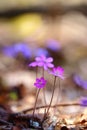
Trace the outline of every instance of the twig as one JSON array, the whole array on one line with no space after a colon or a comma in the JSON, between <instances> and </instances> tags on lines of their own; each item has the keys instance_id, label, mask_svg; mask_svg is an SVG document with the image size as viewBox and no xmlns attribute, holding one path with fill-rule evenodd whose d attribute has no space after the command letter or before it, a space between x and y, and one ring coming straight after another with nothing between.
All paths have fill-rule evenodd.
<instances>
[{"instance_id":1,"label":"twig","mask_svg":"<svg viewBox=\"0 0 87 130\"><path fill-rule=\"evenodd\" d=\"M74 106L80 106L80 104L78 103L71 103L73 104L66 103L62 103L64 104L60 104L52 105L51 108L57 107L61 107ZM42 105L44 106L40 106L36 107L36 109L40 109L47 108L50 106L48 105ZM30 109L23 110L22 113L28 113L26 112L31 111L35 108L28 108Z\"/></svg>"}]
</instances>

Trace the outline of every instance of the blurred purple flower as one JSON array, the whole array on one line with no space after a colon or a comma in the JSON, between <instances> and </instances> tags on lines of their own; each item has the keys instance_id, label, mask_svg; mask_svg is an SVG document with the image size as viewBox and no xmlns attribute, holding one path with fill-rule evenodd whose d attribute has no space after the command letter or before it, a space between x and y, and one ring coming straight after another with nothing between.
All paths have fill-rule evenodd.
<instances>
[{"instance_id":1,"label":"blurred purple flower","mask_svg":"<svg viewBox=\"0 0 87 130\"><path fill-rule=\"evenodd\" d=\"M35 62L31 62L29 65L30 67L34 67L38 66L38 64L35 60Z\"/></svg>"},{"instance_id":2,"label":"blurred purple flower","mask_svg":"<svg viewBox=\"0 0 87 130\"><path fill-rule=\"evenodd\" d=\"M87 81L83 81L82 87L85 89L87 89Z\"/></svg>"},{"instance_id":3,"label":"blurred purple flower","mask_svg":"<svg viewBox=\"0 0 87 130\"><path fill-rule=\"evenodd\" d=\"M2 48L2 53L3 53L8 56L10 57L14 57L15 55L14 49L13 46L6 46Z\"/></svg>"},{"instance_id":4,"label":"blurred purple flower","mask_svg":"<svg viewBox=\"0 0 87 130\"><path fill-rule=\"evenodd\" d=\"M20 53L24 55L23 56L27 58L30 57L31 57L31 49L24 43L18 43L14 45L14 49L15 53L16 54Z\"/></svg>"},{"instance_id":5,"label":"blurred purple flower","mask_svg":"<svg viewBox=\"0 0 87 130\"><path fill-rule=\"evenodd\" d=\"M41 57L36 57L34 62L30 63L29 66L32 67L36 67L37 66L42 67L46 70L49 68L53 68L55 66L50 62L53 62L53 58L51 57L47 58L43 55L39 56Z\"/></svg>"},{"instance_id":6,"label":"blurred purple flower","mask_svg":"<svg viewBox=\"0 0 87 130\"><path fill-rule=\"evenodd\" d=\"M24 57L28 58L31 57L31 50L26 44L22 43L16 43L15 45L4 47L2 51L5 55L9 56L14 57L18 55L20 52Z\"/></svg>"},{"instance_id":7,"label":"blurred purple flower","mask_svg":"<svg viewBox=\"0 0 87 130\"><path fill-rule=\"evenodd\" d=\"M53 39L49 39L46 43L47 48L53 51L58 51L62 48L61 47L58 41L57 41Z\"/></svg>"},{"instance_id":8,"label":"blurred purple flower","mask_svg":"<svg viewBox=\"0 0 87 130\"><path fill-rule=\"evenodd\" d=\"M87 97L82 97L80 101L80 105L83 106L87 106Z\"/></svg>"},{"instance_id":9,"label":"blurred purple flower","mask_svg":"<svg viewBox=\"0 0 87 130\"><path fill-rule=\"evenodd\" d=\"M82 80L80 76L78 75L74 75L73 78L74 81L77 85L82 86Z\"/></svg>"},{"instance_id":10,"label":"blurred purple flower","mask_svg":"<svg viewBox=\"0 0 87 130\"><path fill-rule=\"evenodd\" d=\"M87 81L82 79L79 75L74 75L73 78L74 82L79 86L85 89L87 89Z\"/></svg>"},{"instance_id":11,"label":"blurred purple flower","mask_svg":"<svg viewBox=\"0 0 87 130\"><path fill-rule=\"evenodd\" d=\"M40 56L44 54L45 56L49 56L50 55L48 51L44 48L37 48L36 51L35 56Z\"/></svg>"},{"instance_id":12,"label":"blurred purple flower","mask_svg":"<svg viewBox=\"0 0 87 130\"><path fill-rule=\"evenodd\" d=\"M64 69L62 67L58 66L59 67L54 67L52 71L50 73L53 75L62 79L64 79Z\"/></svg>"},{"instance_id":13,"label":"blurred purple flower","mask_svg":"<svg viewBox=\"0 0 87 130\"><path fill-rule=\"evenodd\" d=\"M37 78L35 84L34 82L34 86L36 86L36 88L40 88L38 89L43 88L44 88L47 82L47 80L45 80L42 76L41 78Z\"/></svg>"}]
</instances>

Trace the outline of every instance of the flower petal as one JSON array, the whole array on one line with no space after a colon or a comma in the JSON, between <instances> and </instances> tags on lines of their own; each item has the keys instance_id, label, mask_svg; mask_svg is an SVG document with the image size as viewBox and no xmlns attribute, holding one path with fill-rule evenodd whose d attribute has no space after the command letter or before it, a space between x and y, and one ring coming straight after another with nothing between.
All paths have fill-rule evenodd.
<instances>
[{"instance_id":1,"label":"flower petal","mask_svg":"<svg viewBox=\"0 0 87 130\"><path fill-rule=\"evenodd\" d=\"M46 59L46 56L45 55L41 55L42 62L43 61L47 60Z\"/></svg>"},{"instance_id":2,"label":"flower petal","mask_svg":"<svg viewBox=\"0 0 87 130\"><path fill-rule=\"evenodd\" d=\"M50 58L47 58L46 62L53 62L53 58L52 57L48 57Z\"/></svg>"},{"instance_id":3,"label":"flower petal","mask_svg":"<svg viewBox=\"0 0 87 130\"><path fill-rule=\"evenodd\" d=\"M33 62L28 65L31 67L36 67L37 66L37 62Z\"/></svg>"},{"instance_id":4,"label":"flower petal","mask_svg":"<svg viewBox=\"0 0 87 130\"><path fill-rule=\"evenodd\" d=\"M45 64L43 62L39 62L37 63L39 67L41 67Z\"/></svg>"},{"instance_id":5,"label":"flower petal","mask_svg":"<svg viewBox=\"0 0 87 130\"><path fill-rule=\"evenodd\" d=\"M35 61L40 62L38 61L42 61L41 57L37 57L36 56Z\"/></svg>"},{"instance_id":6,"label":"flower petal","mask_svg":"<svg viewBox=\"0 0 87 130\"><path fill-rule=\"evenodd\" d=\"M40 79L38 78L37 77L36 82L40 82Z\"/></svg>"},{"instance_id":7,"label":"flower petal","mask_svg":"<svg viewBox=\"0 0 87 130\"><path fill-rule=\"evenodd\" d=\"M87 97L82 97L80 101L80 105L83 106L87 106Z\"/></svg>"},{"instance_id":8,"label":"flower petal","mask_svg":"<svg viewBox=\"0 0 87 130\"><path fill-rule=\"evenodd\" d=\"M38 86L38 83L34 83L34 86Z\"/></svg>"},{"instance_id":9,"label":"flower petal","mask_svg":"<svg viewBox=\"0 0 87 130\"><path fill-rule=\"evenodd\" d=\"M58 66L57 69L58 71L62 73L63 71L64 73L64 69L62 67Z\"/></svg>"},{"instance_id":10,"label":"flower petal","mask_svg":"<svg viewBox=\"0 0 87 130\"><path fill-rule=\"evenodd\" d=\"M43 68L45 69L43 70L48 70L48 68L46 64L44 64Z\"/></svg>"},{"instance_id":11,"label":"flower petal","mask_svg":"<svg viewBox=\"0 0 87 130\"><path fill-rule=\"evenodd\" d=\"M66 78L62 75L56 75L59 77L64 80Z\"/></svg>"},{"instance_id":12,"label":"flower petal","mask_svg":"<svg viewBox=\"0 0 87 130\"><path fill-rule=\"evenodd\" d=\"M54 73L56 73L57 69L55 66L52 71Z\"/></svg>"},{"instance_id":13,"label":"flower petal","mask_svg":"<svg viewBox=\"0 0 87 130\"><path fill-rule=\"evenodd\" d=\"M51 63L47 63L47 65L49 68L53 68L55 66Z\"/></svg>"},{"instance_id":14,"label":"flower petal","mask_svg":"<svg viewBox=\"0 0 87 130\"><path fill-rule=\"evenodd\" d=\"M44 81L44 77L41 77L41 81Z\"/></svg>"},{"instance_id":15,"label":"flower petal","mask_svg":"<svg viewBox=\"0 0 87 130\"><path fill-rule=\"evenodd\" d=\"M85 89L87 89L87 81L83 81L82 83L82 87Z\"/></svg>"}]
</instances>

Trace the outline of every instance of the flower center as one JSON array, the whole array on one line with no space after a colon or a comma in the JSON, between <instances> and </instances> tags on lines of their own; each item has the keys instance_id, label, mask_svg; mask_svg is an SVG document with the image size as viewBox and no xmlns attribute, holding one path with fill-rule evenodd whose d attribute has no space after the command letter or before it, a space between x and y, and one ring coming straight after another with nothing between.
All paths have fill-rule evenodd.
<instances>
[{"instance_id":1,"label":"flower center","mask_svg":"<svg viewBox=\"0 0 87 130\"><path fill-rule=\"evenodd\" d=\"M40 80L40 85L42 85L43 84Z\"/></svg>"}]
</instances>

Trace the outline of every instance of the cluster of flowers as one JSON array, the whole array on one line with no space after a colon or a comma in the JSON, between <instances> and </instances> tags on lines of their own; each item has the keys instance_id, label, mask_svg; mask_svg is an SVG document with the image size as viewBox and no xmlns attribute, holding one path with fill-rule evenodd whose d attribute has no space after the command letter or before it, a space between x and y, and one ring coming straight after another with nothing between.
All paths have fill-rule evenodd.
<instances>
[{"instance_id":1,"label":"cluster of flowers","mask_svg":"<svg viewBox=\"0 0 87 130\"><path fill-rule=\"evenodd\" d=\"M47 58L43 55L39 56L41 57L36 57L34 62L30 63L29 66L32 67L43 67L43 69L48 71L48 72L56 77L58 77L62 79L64 79L64 69L62 67L58 66L59 67L54 67L54 64L51 62L53 62L53 58L51 57ZM36 83L33 84L38 88L42 88L45 87L47 81L43 78L45 77L40 77L42 78L36 78ZM49 71L50 67L52 69L53 70Z\"/></svg>"},{"instance_id":2,"label":"cluster of flowers","mask_svg":"<svg viewBox=\"0 0 87 130\"><path fill-rule=\"evenodd\" d=\"M47 72L53 75L54 75L55 78L54 79L53 90L51 99L50 104L48 108L47 113L48 113L51 106L54 94L56 79L58 77L62 79L64 79L64 69L63 68L59 66L55 67L53 63L51 62L53 62L53 58L51 57L47 58L46 56L42 55L40 57L36 57L34 62L30 63L29 66L30 67L43 67L43 72L44 70L49 71ZM44 88L46 85L47 81L44 77L44 74L43 77L37 78L36 79L36 83L35 81L34 85L38 90L38 95L36 96L36 100L34 110L35 110L37 99L41 88ZM34 116L34 113L33 114Z\"/></svg>"},{"instance_id":3,"label":"cluster of flowers","mask_svg":"<svg viewBox=\"0 0 87 130\"><path fill-rule=\"evenodd\" d=\"M9 57L13 57L14 58L18 56L20 54L25 58L31 58L34 56L32 55L37 56L41 56L39 55L43 54L47 56L50 55L50 54L47 49L39 47L36 47L32 49L32 46L29 46L29 45L25 43L19 42L20 43L16 43L12 45L2 47L1 51L2 51L3 54Z\"/></svg>"},{"instance_id":4,"label":"cluster of flowers","mask_svg":"<svg viewBox=\"0 0 87 130\"><path fill-rule=\"evenodd\" d=\"M55 67L53 63L51 62L53 62L53 58L52 57L48 57L48 59L46 56L42 55L40 57L36 57L34 62L30 63L29 66L30 67L43 67L43 72L44 70L48 71L48 73L54 76L54 81L52 94L49 106L47 110L46 114L48 114L50 108L53 100L54 93L56 80L57 76L59 79L64 79L64 69L60 66ZM33 113L33 117L34 115L34 114L36 107L37 99L41 88L44 88L46 85L47 81L44 77L44 74L43 77L37 78L36 76L36 83L35 81L34 85L38 90L37 94L34 108ZM87 106L87 98L84 97L80 100L79 105L83 106ZM59 93L61 93L60 91Z\"/></svg>"},{"instance_id":5,"label":"cluster of flowers","mask_svg":"<svg viewBox=\"0 0 87 130\"><path fill-rule=\"evenodd\" d=\"M57 52L61 50L61 46L60 45L57 41L53 39L50 39L46 41L46 48L40 47L37 46L32 49L32 46L29 46L27 43L23 42L19 42L12 45L4 46L3 45L2 49L0 49L4 55L15 58L17 56L19 55L17 54L21 54L24 58L32 58L34 56L39 56L43 54L47 56L51 55L50 54L49 50L50 51Z\"/></svg>"}]
</instances>

